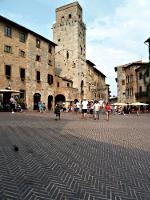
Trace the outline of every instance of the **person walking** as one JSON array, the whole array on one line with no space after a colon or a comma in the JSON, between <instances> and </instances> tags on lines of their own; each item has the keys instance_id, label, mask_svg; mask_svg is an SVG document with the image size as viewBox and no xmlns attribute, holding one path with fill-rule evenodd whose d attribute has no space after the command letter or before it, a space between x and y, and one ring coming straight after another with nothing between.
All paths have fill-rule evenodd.
<instances>
[{"instance_id":1,"label":"person walking","mask_svg":"<svg viewBox=\"0 0 150 200\"><path fill-rule=\"evenodd\" d=\"M12 114L14 114L15 113L16 101L13 96L10 98L10 105Z\"/></svg>"},{"instance_id":2,"label":"person walking","mask_svg":"<svg viewBox=\"0 0 150 200\"><path fill-rule=\"evenodd\" d=\"M38 104L39 112L42 113L43 113L43 104L41 100L38 102Z\"/></svg>"},{"instance_id":3,"label":"person walking","mask_svg":"<svg viewBox=\"0 0 150 200\"><path fill-rule=\"evenodd\" d=\"M87 116L88 102L85 98L82 103L82 119L87 119L86 116Z\"/></svg>"},{"instance_id":4,"label":"person walking","mask_svg":"<svg viewBox=\"0 0 150 200\"><path fill-rule=\"evenodd\" d=\"M99 120L99 112L100 106L98 101L95 101L94 106L94 120Z\"/></svg>"},{"instance_id":5,"label":"person walking","mask_svg":"<svg viewBox=\"0 0 150 200\"><path fill-rule=\"evenodd\" d=\"M59 119L60 121L60 112L61 108L59 104L57 103L55 107L55 111L54 112L56 116L55 120Z\"/></svg>"},{"instance_id":6,"label":"person walking","mask_svg":"<svg viewBox=\"0 0 150 200\"><path fill-rule=\"evenodd\" d=\"M106 103L105 109L106 115L106 120L109 121L109 117L111 109L111 108L109 104L110 103Z\"/></svg>"}]
</instances>

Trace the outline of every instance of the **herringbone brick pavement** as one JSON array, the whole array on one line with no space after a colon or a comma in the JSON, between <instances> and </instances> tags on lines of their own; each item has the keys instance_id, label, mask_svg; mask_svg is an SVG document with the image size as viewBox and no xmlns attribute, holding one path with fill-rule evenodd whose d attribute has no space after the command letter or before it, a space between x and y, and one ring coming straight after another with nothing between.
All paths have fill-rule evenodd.
<instances>
[{"instance_id":1,"label":"herringbone brick pavement","mask_svg":"<svg viewBox=\"0 0 150 200\"><path fill-rule=\"evenodd\" d=\"M25 113L0 113L0 200L150 200L150 114L141 114L140 116L132 115L111 115L109 122L105 121L105 115L101 115L99 120L95 121L89 116L87 120L82 120L80 114L68 113L63 113L61 121L55 121L52 113L44 113L29 112ZM18 147L19 151L14 151L14 144Z\"/></svg>"}]
</instances>

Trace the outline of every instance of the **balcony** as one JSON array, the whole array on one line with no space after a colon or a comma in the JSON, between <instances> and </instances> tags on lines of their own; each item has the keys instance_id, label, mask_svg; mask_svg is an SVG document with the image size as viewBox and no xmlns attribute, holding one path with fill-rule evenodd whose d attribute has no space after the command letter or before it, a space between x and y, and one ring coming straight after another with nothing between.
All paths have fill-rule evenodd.
<instances>
[{"instance_id":1,"label":"balcony","mask_svg":"<svg viewBox=\"0 0 150 200\"><path fill-rule=\"evenodd\" d=\"M148 94L146 90L145 92L143 92L135 93L135 97L137 98L142 97L148 97Z\"/></svg>"}]
</instances>

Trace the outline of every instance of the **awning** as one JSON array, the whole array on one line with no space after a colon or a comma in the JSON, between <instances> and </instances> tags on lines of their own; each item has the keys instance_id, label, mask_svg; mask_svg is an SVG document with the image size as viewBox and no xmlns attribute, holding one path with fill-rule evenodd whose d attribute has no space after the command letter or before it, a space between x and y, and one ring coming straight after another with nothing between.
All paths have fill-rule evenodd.
<instances>
[{"instance_id":1,"label":"awning","mask_svg":"<svg viewBox=\"0 0 150 200\"><path fill-rule=\"evenodd\" d=\"M142 106L150 105L145 103L139 102L135 102L133 103L129 104L135 106L139 106L144 105Z\"/></svg>"},{"instance_id":2,"label":"awning","mask_svg":"<svg viewBox=\"0 0 150 200\"><path fill-rule=\"evenodd\" d=\"M20 91L9 89L0 89L0 93L20 93Z\"/></svg>"}]
</instances>

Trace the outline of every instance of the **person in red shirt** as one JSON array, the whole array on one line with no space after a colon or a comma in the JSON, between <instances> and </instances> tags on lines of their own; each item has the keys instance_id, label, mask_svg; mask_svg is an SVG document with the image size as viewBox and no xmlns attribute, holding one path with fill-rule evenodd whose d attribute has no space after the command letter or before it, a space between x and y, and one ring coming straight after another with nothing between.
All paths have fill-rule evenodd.
<instances>
[{"instance_id":1,"label":"person in red shirt","mask_svg":"<svg viewBox=\"0 0 150 200\"><path fill-rule=\"evenodd\" d=\"M109 114L111 110L111 108L109 104L107 103L105 107L106 116L106 120L109 121Z\"/></svg>"}]
</instances>

